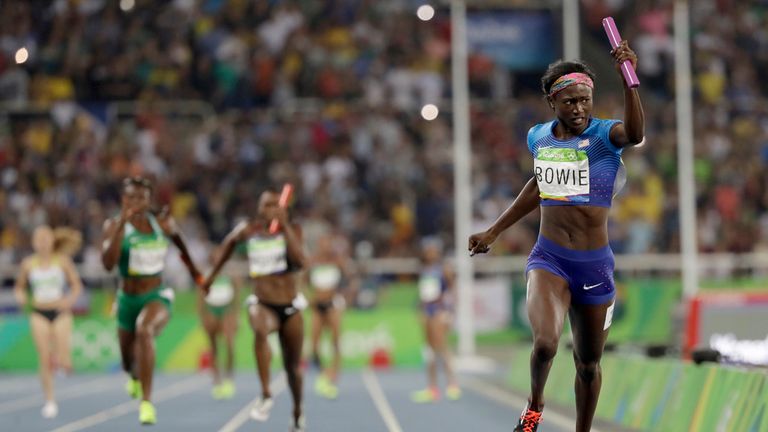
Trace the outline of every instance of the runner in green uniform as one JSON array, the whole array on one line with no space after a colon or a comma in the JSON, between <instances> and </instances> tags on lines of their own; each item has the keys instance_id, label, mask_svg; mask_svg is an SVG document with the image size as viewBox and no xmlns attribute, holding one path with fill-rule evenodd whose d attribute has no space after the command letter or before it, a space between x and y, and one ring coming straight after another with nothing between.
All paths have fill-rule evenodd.
<instances>
[{"instance_id":1,"label":"runner in green uniform","mask_svg":"<svg viewBox=\"0 0 768 432\"><path fill-rule=\"evenodd\" d=\"M263 421L268 419L273 403L270 387L270 376L271 351L266 337L273 332L278 332L287 379L294 403L291 430L297 432L304 430L304 418L302 412L302 386L303 376L300 364L303 340L303 319L301 311L307 306L307 301L299 292L295 273L305 267L306 261L303 250L301 229L299 225L289 222L286 210L278 206L279 194L276 190L266 190L260 197L257 216L238 225L228 234L222 245L223 251L212 272L205 280L203 288L210 286L239 243L247 248L249 273L253 283L253 293L247 299L249 320L254 333L254 349L263 396L252 407L250 414L254 420ZM269 233L269 224L274 219L279 220L279 230L275 233Z\"/></svg>"},{"instance_id":2,"label":"runner in green uniform","mask_svg":"<svg viewBox=\"0 0 768 432\"><path fill-rule=\"evenodd\" d=\"M172 289L162 284L162 273L170 239L181 252L181 256L194 281L201 281L201 276L191 258L175 222L166 209L156 217L149 211L152 186L148 180L140 177L124 179L120 215L105 221L102 245L102 261L105 268L110 271L117 266L123 282L117 296L118 332L123 368L131 376L125 388L133 398L142 398L139 411L139 419L142 424L156 424L156 411L150 401L155 357L154 339L170 319L170 309L174 294Z\"/></svg>"},{"instance_id":3,"label":"runner in green uniform","mask_svg":"<svg viewBox=\"0 0 768 432\"><path fill-rule=\"evenodd\" d=\"M198 308L202 323L208 337L211 349L211 366L214 384L211 394L214 399L229 399L234 397L236 389L232 379L234 362L234 340L238 326L238 320L237 307L241 283L241 279L221 274L213 281L206 296L201 290L198 300ZM223 336L226 346L226 368L223 375L223 380L218 360L218 342L219 336ZM212 265L218 260L221 250L217 247L211 254Z\"/></svg>"}]
</instances>

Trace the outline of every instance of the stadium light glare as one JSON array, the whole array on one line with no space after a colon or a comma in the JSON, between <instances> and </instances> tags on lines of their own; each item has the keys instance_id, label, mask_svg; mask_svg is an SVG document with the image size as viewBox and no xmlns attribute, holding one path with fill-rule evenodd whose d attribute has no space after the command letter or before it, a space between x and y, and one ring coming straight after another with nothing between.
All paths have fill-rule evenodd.
<instances>
[{"instance_id":1,"label":"stadium light glare","mask_svg":"<svg viewBox=\"0 0 768 432\"><path fill-rule=\"evenodd\" d=\"M21 64L25 63L28 59L29 57L29 53L27 49L28 48L23 47L19 49L18 49L15 54L15 60L16 64Z\"/></svg>"},{"instance_id":2,"label":"stadium light glare","mask_svg":"<svg viewBox=\"0 0 768 432\"><path fill-rule=\"evenodd\" d=\"M437 106L433 104L427 104L422 107L421 111L421 115L425 120L430 121L435 120L439 114L439 110Z\"/></svg>"},{"instance_id":3,"label":"stadium light glare","mask_svg":"<svg viewBox=\"0 0 768 432\"><path fill-rule=\"evenodd\" d=\"M135 5L135 0L121 0L120 3L120 7L123 12L127 12L133 9Z\"/></svg>"},{"instance_id":4,"label":"stadium light glare","mask_svg":"<svg viewBox=\"0 0 768 432\"><path fill-rule=\"evenodd\" d=\"M417 10L417 16L420 20L425 21L429 21L434 17L435 13L435 9L430 5L424 5L420 6Z\"/></svg>"}]
</instances>

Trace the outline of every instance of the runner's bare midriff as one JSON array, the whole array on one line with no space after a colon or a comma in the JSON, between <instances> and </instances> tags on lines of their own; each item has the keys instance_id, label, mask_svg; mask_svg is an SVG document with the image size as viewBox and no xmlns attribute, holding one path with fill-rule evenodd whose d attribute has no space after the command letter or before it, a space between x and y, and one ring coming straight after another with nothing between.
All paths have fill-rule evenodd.
<instances>
[{"instance_id":1,"label":"runner's bare midriff","mask_svg":"<svg viewBox=\"0 0 768 432\"><path fill-rule=\"evenodd\" d=\"M287 274L281 274L265 276L261 276L253 280L254 293L261 301L273 304L291 304L297 295L295 276L292 272Z\"/></svg>"},{"instance_id":2,"label":"runner's bare midriff","mask_svg":"<svg viewBox=\"0 0 768 432\"><path fill-rule=\"evenodd\" d=\"M566 248L576 250L587 250L598 249L608 244L607 221L609 208L593 206L541 206L541 220L540 235Z\"/></svg>"},{"instance_id":3,"label":"runner's bare midriff","mask_svg":"<svg viewBox=\"0 0 768 432\"><path fill-rule=\"evenodd\" d=\"M315 290L313 297L314 302L318 303L324 303L329 301L333 299L336 294L336 290L324 290L326 291L319 290Z\"/></svg>"},{"instance_id":4,"label":"runner's bare midriff","mask_svg":"<svg viewBox=\"0 0 768 432\"><path fill-rule=\"evenodd\" d=\"M123 280L122 287L123 292L130 295L140 295L151 291L159 286L162 282L162 278L158 276L151 276L153 277L135 278L127 278Z\"/></svg>"}]
</instances>

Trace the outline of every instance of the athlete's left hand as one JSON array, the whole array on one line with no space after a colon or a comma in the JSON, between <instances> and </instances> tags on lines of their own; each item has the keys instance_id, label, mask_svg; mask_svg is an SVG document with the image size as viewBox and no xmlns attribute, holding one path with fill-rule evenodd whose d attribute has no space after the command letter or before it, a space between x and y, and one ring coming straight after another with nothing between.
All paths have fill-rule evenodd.
<instances>
[{"instance_id":1,"label":"athlete's left hand","mask_svg":"<svg viewBox=\"0 0 768 432\"><path fill-rule=\"evenodd\" d=\"M201 290L203 294L207 296L210 290L213 281L209 277L205 277L201 274L198 274L195 278L195 282L197 285Z\"/></svg>"},{"instance_id":2,"label":"athlete's left hand","mask_svg":"<svg viewBox=\"0 0 768 432\"><path fill-rule=\"evenodd\" d=\"M614 58L615 62L615 67L619 74L623 76L621 69L621 64L625 61L630 61L634 69L637 70L637 66L638 58L636 54L629 46L627 40L622 40L617 48L611 50L611 54Z\"/></svg>"},{"instance_id":3,"label":"athlete's left hand","mask_svg":"<svg viewBox=\"0 0 768 432\"><path fill-rule=\"evenodd\" d=\"M275 207L272 211L270 211L268 216L270 221L275 219L279 222L281 229L289 224L288 213L287 209L279 207Z\"/></svg>"}]
</instances>

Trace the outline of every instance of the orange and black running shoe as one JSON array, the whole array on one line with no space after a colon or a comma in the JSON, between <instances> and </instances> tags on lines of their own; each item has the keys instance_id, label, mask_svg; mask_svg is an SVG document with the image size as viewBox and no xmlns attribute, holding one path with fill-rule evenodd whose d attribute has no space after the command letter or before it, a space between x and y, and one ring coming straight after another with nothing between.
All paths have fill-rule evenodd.
<instances>
[{"instance_id":1,"label":"orange and black running shoe","mask_svg":"<svg viewBox=\"0 0 768 432\"><path fill-rule=\"evenodd\" d=\"M542 419L542 412L534 411L528 408L526 408L521 415L517 425L514 430L514 432L536 432L540 423Z\"/></svg>"}]
</instances>

